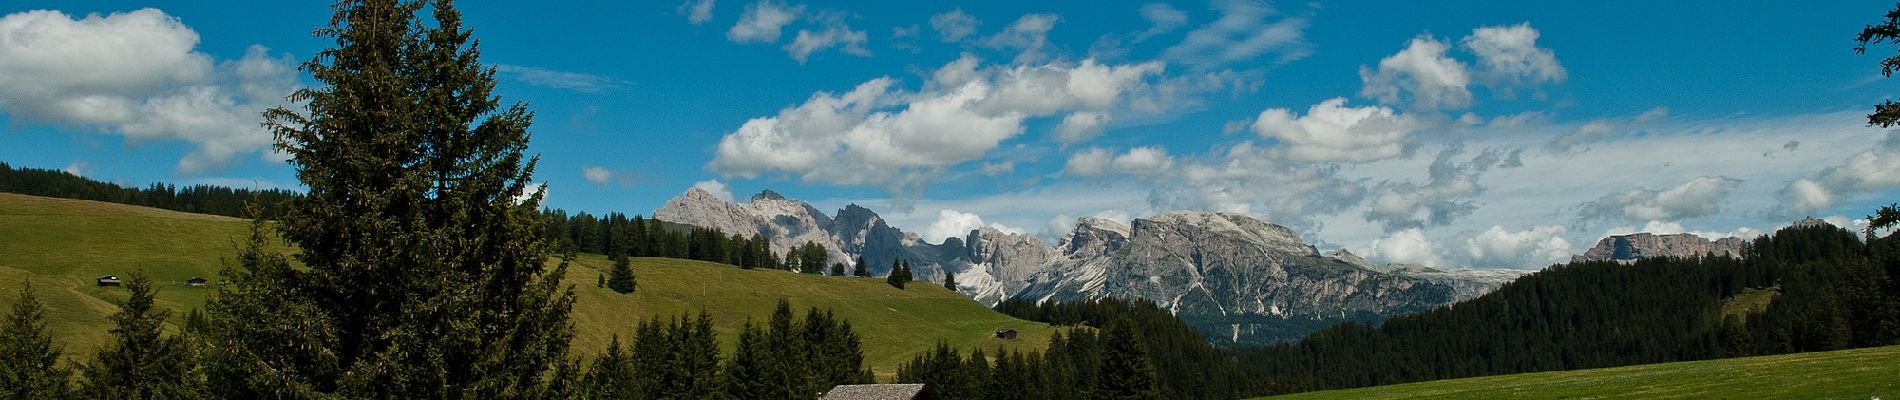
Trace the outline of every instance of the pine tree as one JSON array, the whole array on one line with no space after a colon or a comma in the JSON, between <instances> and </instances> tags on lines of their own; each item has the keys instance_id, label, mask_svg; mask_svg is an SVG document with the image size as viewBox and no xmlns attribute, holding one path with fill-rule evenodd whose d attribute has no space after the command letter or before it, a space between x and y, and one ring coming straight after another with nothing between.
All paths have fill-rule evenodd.
<instances>
[{"instance_id":1,"label":"pine tree","mask_svg":"<svg viewBox=\"0 0 1900 400\"><path fill-rule=\"evenodd\" d=\"M603 272L602 274L597 274L597 288L606 288L606 276Z\"/></svg>"},{"instance_id":2,"label":"pine tree","mask_svg":"<svg viewBox=\"0 0 1900 400\"><path fill-rule=\"evenodd\" d=\"M810 361L805 357L808 353L807 344L802 338L788 301L781 298L768 323L764 372L768 393L764 398L781 399L797 399L814 397L814 388L811 380Z\"/></svg>"},{"instance_id":3,"label":"pine tree","mask_svg":"<svg viewBox=\"0 0 1900 400\"><path fill-rule=\"evenodd\" d=\"M196 382L199 372L186 344L176 336L166 337L160 331L169 311L153 309L156 290L149 278L141 272L134 272L125 284L131 295L120 307L119 311L109 317L115 326L110 331L112 341L95 355L92 362L82 367L85 380L81 388L84 397L126 399L184 399L204 397L200 392L202 386Z\"/></svg>"},{"instance_id":4,"label":"pine tree","mask_svg":"<svg viewBox=\"0 0 1900 400\"><path fill-rule=\"evenodd\" d=\"M610 275L606 283L608 287L617 292L622 294L631 293L637 289L637 282L636 277L632 271L630 262L628 258L625 254L614 254L614 265L610 271Z\"/></svg>"},{"instance_id":5,"label":"pine tree","mask_svg":"<svg viewBox=\"0 0 1900 400\"><path fill-rule=\"evenodd\" d=\"M62 349L54 344L44 320L44 306L37 298L29 279L22 284L19 297L4 324L0 326L0 399L62 399L70 397L70 383L71 371L58 363Z\"/></svg>"},{"instance_id":6,"label":"pine tree","mask_svg":"<svg viewBox=\"0 0 1900 400\"><path fill-rule=\"evenodd\" d=\"M567 357L573 289L561 283L567 262L548 269L540 206L545 190L530 187L537 159L524 155L533 114L522 104L503 107L493 94L495 69L483 65L471 35L450 1L355 0L336 3L331 24L315 33L336 43L301 66L318 84L292 94L300 109L275 108L265 113L265 124L293 165L307 194L291 202L277 225L284 240L298 249L299 268L287 268L282 257L245 249L206 308L211 311L214 385L225 397L315 398L540 398Z\"/></svg>"},{"instance_id":7,"label":"pine tree","mask_svg":"<svg viewBox=\"0 0 1900 400\"><path fill-rule=\"evenodd\" d=\"M833 263L831 267L829 275L832 276L843 276L845 272L845 266L841 263Z\"/></svg>"},{"instance_id":8,"label":"pine tree","mask_svg":"<svg viewBox=\"0 0 1900 400\"><path fill-rule=\"evenodd\" d=\"M586 374L583 382L585 398L594 399L624 399L633 398L637 393L634 386L636 378L631 358L626 354L617 334L612 337L608 350L596 357L593 364Z\"/></svg>"},{"instance_id":9,"label":"pine tree","mask_svg":"<svg viewBox=\"0 0 1900 400\"><path fill-rule=\"evenodd\" d=\"M854 270L852 275L856 277L869 277L871 276L864 259L863 256L858 256L855 260Z\"/></svg>"},{"instance_id":10,"label":"pine tree","mask_svg":"<svg viewBox=\"0 0 1900 400\"><path fill-rule=\"evenodd\" d=\"M954 275L946 270L944 273L944 277L943 286L948 290L955 292L958 290Z\"/></svg>"},{"instance_id":11,"label":"pine tree","mask_svg":"<svg viewBox=\"0 0 1900 400\"><path fill-rule=\"evenodd\" d=\"M765 399L768 395L765 369L768 361L765 339L766 333L748 319L740 332L732 358L725 364L720 377L725 394L731 399Z\"/></svg>"},{"instance_id":12,"label":"pine tree","mask_svg":"<svg viewBox=\"0 0 1900 400\"><path fill-rule=\"evenodd\" d=\"M1103 334L1103 357L1101 363L1100 378L1097 382L1095 395L1102 399L1131 400L1159 399L1155 370L1150 360L1138 327L1131 318L1116 318Z\"/></svg>"}]
</instances>

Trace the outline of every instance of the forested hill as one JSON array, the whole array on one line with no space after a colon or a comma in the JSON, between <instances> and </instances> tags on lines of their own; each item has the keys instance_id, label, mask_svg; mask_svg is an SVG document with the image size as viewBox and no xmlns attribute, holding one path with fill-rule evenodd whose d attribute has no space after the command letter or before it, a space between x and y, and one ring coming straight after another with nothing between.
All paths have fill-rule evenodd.
<instances>
[{"instance_id":1,"label":"forested hill","mask_svg":"<svg viewBox=\"0 0 1900 400\"><path fill-rule=\"evenodd\" d=\"M278 215L286 201L298 196L296 192L278 189L245 189L206 185L178 186L160 183L154 183L142 189L94 180L58 170L31 168L15 168L0 161L0 192L59 198L99 201L156 208L175 211L236 217L245 217L246 204L252 202L258 204L265 215Z\"/></svg>"},{"instance_id":2,"label":"forested hill","mask_svg":"<svg viewBox=\"0 0 1900 400\"><path fill-rule=\"evenodd\" d=\"M1280 392L1357 387L1474 376L1842 349L1895 344L1900 337L1900 289L1890 277L1900 274L1900 242L1889 236L1864 244L1855 233L1822 224L1787 228L1751 242L1744 258L1645 259L1628 266L1610 262L1586 262L1557 266L1524 277L1480 298L1425 312L1387 319L1382 325L1346 324L1323 330L1299 342L1240 352L1240 363Z\"/></svg>"}]
</instances>

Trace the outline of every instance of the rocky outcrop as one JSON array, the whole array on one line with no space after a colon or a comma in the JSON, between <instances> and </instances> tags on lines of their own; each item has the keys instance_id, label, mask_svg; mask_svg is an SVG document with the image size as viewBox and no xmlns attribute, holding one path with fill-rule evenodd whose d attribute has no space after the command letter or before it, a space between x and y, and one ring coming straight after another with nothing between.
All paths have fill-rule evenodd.
<instances>
[{"instance_id":1,"label":"rocky outcrop","mask_svg":"<svg viewBox=\"0 0 1900 400\"><path fill-rule=\"evenodd\" d=\"M1720 256L1737 257L1742 256L1747 241L1733 237L1711 240L1687 233L1659 235L1648 233L1637 233L1606 237L1584 253L1573 257L1573 261L1629 261L1649 257L1685 257Z\"/></svg>"},{"instance_id":2,"label":"rocky outcrop","mask_svg":"<svg viewBox=\"0 0 1900 400\"><path fill-rule=\"evenodd\" d=\"M1239 214L1188 212L1174 212L1139 220L1126 227L1108 221L1084 219L1057 247L1063 251L1044 271L1034 276L1019 296L1040 301L1106 298L1147 299L1200 327L1213 340L1240 343L1267 343L1293 339L1339 320L1372 318L1427 309L1490 291L1523 271L1500 271L1476 277L1464 273L1391 267L1390 271L1379 270L1347 251L1323 256L1289 229Z\"/></svg>"}]
</instances>

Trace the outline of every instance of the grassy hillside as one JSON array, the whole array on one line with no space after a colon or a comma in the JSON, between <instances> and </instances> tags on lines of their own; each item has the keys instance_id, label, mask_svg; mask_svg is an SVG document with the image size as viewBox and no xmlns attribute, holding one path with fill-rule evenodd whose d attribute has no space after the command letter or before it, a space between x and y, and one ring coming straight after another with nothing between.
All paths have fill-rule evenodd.
<instances>
[{"instance_id":1,"label":"grassy hillside","mask_svg":"<svg viewBox=\"0 0 1900 400\"><path fill-rule=\"evenodd\" d=\"M1003 346L1040 349L1054 330L1043 324L1011 318L942 288L921 282L901 291L885 284L881 278L824 277L769 270L743 270L727 265L675 259L635 259L633 263L640 287L634 294L623 295L595 286L597 277L611 265L604 257L589 255L579 260L566 277L580 296L574 310L576 354L595 354L617 333L626 338L639 318L705 310L713 316L721 340L729 347L747 318L763 323L780 297L788 299L800 314L810 307L828 308L852 323L862 338L867 364L884 376L894 372L896 365L941 340L963 348ZM71 357L85 358L106 339L106 317L126 295L122 288L97 288L92 280L101 275L122 275L142 268L162 284L158 302L178 315L203 304L209 289L185 287L184 280L197 275L212 279L248 232L247 220L97 202L47 198L0 193L0 310L11 309L21 282L30 278L48 307L49 327ZM1014 340L994 339L990 332L1003 327L1018 329L1022 336Z\"/></svg>"},{"instance_id":2,"label":"grassy hillside","mask_svg":"<svg viewBox=\"0 0 1900 400\"><path fill-rule=\"evenodd\" d=\"M1425 382L1355 389L1314 392L1266 398L1277 400L1344 399L1497 399L1522 398L1555 399L1672 398L1737 399L1745 398L1820 399L1900 398L1900 355L1900 345L1878 348L1644 365L1612 368L1508 375Z\"/></svg>"}]
</instances>

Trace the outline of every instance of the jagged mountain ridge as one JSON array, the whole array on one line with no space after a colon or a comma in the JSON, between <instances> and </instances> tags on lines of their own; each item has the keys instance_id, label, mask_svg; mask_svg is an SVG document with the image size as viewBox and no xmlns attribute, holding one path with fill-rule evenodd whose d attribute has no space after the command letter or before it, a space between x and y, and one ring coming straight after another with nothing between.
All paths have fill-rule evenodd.
<instances>
[{"instance_id":1,"label":"jagged mountain ridge","mask_svg":"<svg viewBox=\"0 0 1900 400\"><path fill-rule=\"evenodd\" d=\"M1614 235L1606 237L1582 254L1573 257L1573 261L1631 261L1642 258L1653 257L1698 257L1707 255L1737 257L1742 255L1747 242L1741 238L1729 237L1712 240L1688 233L1669 234L1635 233L1624 235Z\"/></svg>"},{"instance_id":2,"label":"jagged mountain ridge","mask_svg":"<svg viewBox=\"0 0 1900 400\"><path fill-rule=\"evenodd\" d=\"M657 220L716 228L729 233L765 235L779 253L810 240L832 249L832 261L850 261L861 254L875 275L887 274L892 260L908 259L917 278L939 283L945 271L955 274L961 292L989 305L1011 297L1045 300L1077 300L1107 297L1151 300L1197 325L1214 340L1249 343L1289 340L1343 319L1367 320L1440 306L1488 292L1525 271L1446 271L1398 265L1376 266L1346 251L1323 255L1288 228L1240 214L1178 211L1135 220L1128 224L1097 218L1080 218L1074 228L1053 247L1033 236L982 228L935 245L890 226L873 211L853 204L827 216L808 204L765 191L743 204L729 203L695 187L654 213Z\"/></svg>"}]
</instances>

